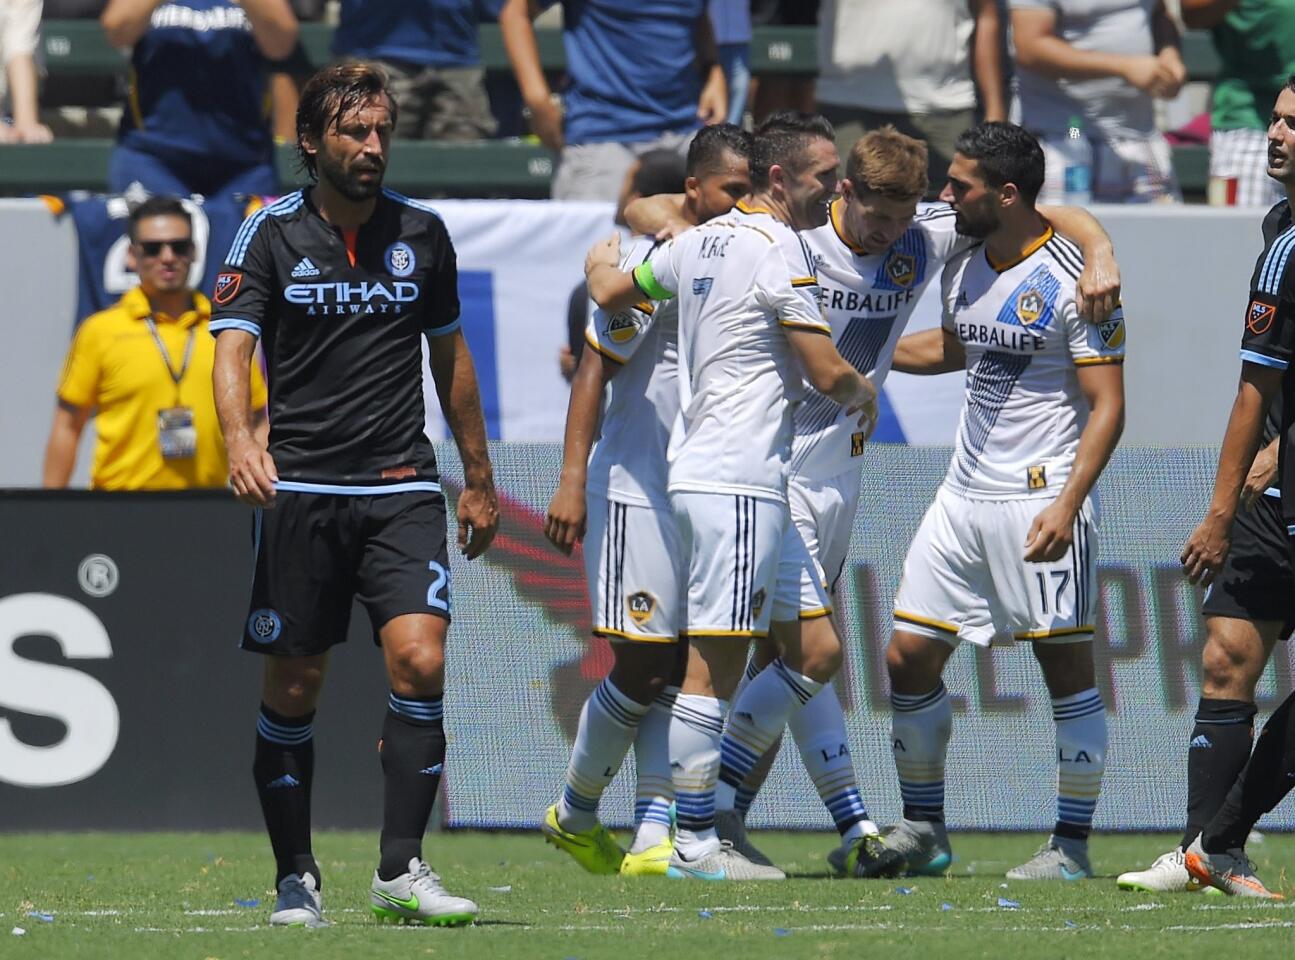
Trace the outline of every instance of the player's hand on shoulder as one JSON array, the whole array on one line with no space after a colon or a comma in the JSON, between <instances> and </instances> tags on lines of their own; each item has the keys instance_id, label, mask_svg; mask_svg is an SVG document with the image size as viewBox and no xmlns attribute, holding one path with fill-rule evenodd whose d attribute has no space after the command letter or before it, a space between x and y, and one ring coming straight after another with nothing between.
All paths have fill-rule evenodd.
<instances>
[{"instance_id":1,"label":"player's hand on shoulder","mask_svg":"<svg viewBox=\"0 0 1295 960\"><path fill-rule=\"evenodd\" d=\"M618 269L621 257L620 248L621 237L618 232L603 240L598 241L591 247L586 256L584 270L587 278L597 266L608 266Z\"/></svg>"},{"instance_id":2,"label":"player's hand on shoulder","mask_svg":"<svg viewBox=\"0 0 1295 960\"><path fill-rule=\"evenodd\" d=\"M1277 444L1269 444L1259 451L1254 460L1243 487L1241 499L1247 509L1252 509L1259 498L1263 496L1266 490L1271 487L1277 476L1278 468Z\"/></svg>"},{"instance_id":3,"label":"player's hand on shoulder","mask_svg":"<svg viewBox=\"0 0 1295 960\"><path fill-rule=\"evenodd\" d=\"M1097 324L1106 321L1120 304L1121 286L1121 273L1117 262L1112 253L1104 256L1094 256L1086 258L1083 271L1076 285L1076 307L1081 318L1090 323Z\"/></svg>"},{"instance_id":4,"label":"player's hand on shoulder","mask_svg":"<svg viewBox=\"0 0 1295 960\"><path fill-rule=\"evenodd\" d=\"M472 560L484 553L497 534L500 518L497 496L492 479L465 486L459 497L457 510L458 524L457 542L459 550L468 560Z\"/></svg>"},{"instance_id":5,"label":"player's hand on shoulder","mask_svg":"<svg viewBox=\"0 0 1295 960\"><path fill-rule=\"evenodd\" d=\"M1027 562L1055 562L1064 557L1072 544L1075 513L1059 500L1054 500L1035 517L1027 534L1023 558Z\"/></svg>"},{"instance_id":6,"label":"player's hand on shoulder","mask_svg":"<svg viewBox=\"0 0 1295 960\"><path fill-rule=\"evenodd\" d=\"M545 517L544 532L547 539L563 554L570 555L576 543L584 538L587 515L583 485L560 483L551 500Z\"/></svg>"},{"instance_id":7,"label":"player's hand on shoulder","mask_svg":"<svg viewBox=\"0 0 1295 960\"><path fill-rule=\"evenodd\" d=\"M1230 548L1230 525L1208 516L1189 536L1180 558L1184 573L1191 583L1208 587L1223 566Z\"/></svg>"},{"instance_id":8,"label":"player's hand on shoulder","mask_svg":"<svg viewBox=\"0 0 1295 960\"><path fill-rule=\"evenodd\" d=\"M274 483L278 480L277 471L273 459L267 450L254 440L247 440L228 444L229 475L230 485L239 500L253 506L273 509L275 499Z\"/></svg>"}]
</instances>

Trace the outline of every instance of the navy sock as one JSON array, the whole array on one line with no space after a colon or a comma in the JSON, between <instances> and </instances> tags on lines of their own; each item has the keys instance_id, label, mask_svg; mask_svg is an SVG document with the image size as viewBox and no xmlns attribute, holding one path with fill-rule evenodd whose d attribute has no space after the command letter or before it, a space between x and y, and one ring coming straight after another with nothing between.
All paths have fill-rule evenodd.
<instances>
[{"instance_id":1,"label":"navy sock","mask_svg":"<svg viewBox=\"0 0 1295 960\"><path fill-rule=\"evenodd\" d=\"M1286 698L1268 719L1256 741L1254 752L1232 786L1218 814L1202 829L1201 842L1207 852L1215 853L1244 846L1250 832L1261 816L1274 808L1295 785L1295 693Z\"/></svg>"},{"instance_id":2,"label":"navy sock","mask_svg":"<svg viewBox=\"0 0 1295 960\"><path fill-rule=\"evenodd\" d=\"M276 884L290 874L313 875L317 889L322 889L322 877L312 852L310 806L314 759L312 723L314 712L300 717L286 717L261 704L258 720L253 773L260 803L276 862Z\"/></svg>"},{"instance_id":3,"label":"navy sock","mask_svg":"<svg viewBox=\"0 0 1295 960\"><path fill-rule=\"evenodd\" d=\"M1185 849L1222 807L1230 789L1249 759L1253 738L1253 725L1257 707L1249 701L1201 697L1190 738L1187 765L1188 779L1187 818L1181 845Z\"/></svg>"},{"instance_id":4,"label":"navy sock","mask_svg":"<svg viewBox=\"0 0 1295 960\"><path fill-rule=\"evenodd\" d=\"M378 871L381 879L390 880L408 871L409 860L422 857L422 840L440 786L446 751L441 697L423 698L401 697L393 693L389 697L389 708L384 721L380 751L384 777L384 817L380 844L381 858Z\"/></svg>"}]
</instances>

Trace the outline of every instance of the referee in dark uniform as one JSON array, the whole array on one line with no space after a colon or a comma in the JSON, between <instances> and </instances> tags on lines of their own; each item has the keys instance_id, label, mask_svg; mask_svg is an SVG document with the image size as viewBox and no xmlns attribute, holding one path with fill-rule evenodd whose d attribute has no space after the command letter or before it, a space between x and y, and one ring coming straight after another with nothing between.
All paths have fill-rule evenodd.
<instances>
[{"instance_id":1,"label":"referee in dark uniform","mask_svg":"<svg viewBox=\"0 0 1295 960\"><path fill-rule=\"evenodd\" d=\"M1244 320L1241 379L1221 450L1212 499L1205 518L1188 540L1181 559L1188 578L1210 585L1206 608L1221 604L1224 615L1252 618L1271 635L1288 628L1295 615L1295 592L1292 588L1292 535L1295 531L1295 454L1290 448L1295 419L1295 291L1295 219L1295 75L1277 96L1268 131L1268 173L1284 185L1288 196L1270 211L1263 222L1265 248L1256 265ZM1292 694L1272 714L1259 737L1253 754L1234 781L1221 806L1185 851L1185 866L1192 876L1235 895L1275 898L1256 876L1243 848L1250 830L1295 784L1295 698ZM1268 498L1257 499L1252 468L1271 403L1281 397L1277 475L1280 488L1280 516ZM1243 491L1256 503L1248 520L1237 519L1237 506ZM1266 658L1272 642L1265 637L1250 658ZM1254 589L1239 588L1238 579L1249 578Z\"/></svg>"},{"instance_id":2,"label":"referee in dark uniform","mask_svg":"<svg viewBox=\"0 0 1295 960\"><path fill-rule=\"evenodd\" d=\"M379 67L349 61L317 73L302 89L297 116L298 150L315 184L260 210L243 224L215 283L211 330L218 337L214 375L217 406L229 455L231 484L239 498L255 506L256 569L242 647L266 655L253 773L276 861L278 897L271 925L321 925L321 873L311 849L312 721L332 645L345 641L353 598L365 605L383 653L391 690L380 742L385 791L381 855L369 898L378 918L445 925L471 922L478 908L472 901L449 894L422 858L422 839L446 760L442 708L445 642L451 606L445 506L431 444L425 436L421 344L426 335L437 394L462 458L467 483L458 503L458 546L470 560L485 551L497 530L498 512L474 367L460 328L455 253L444 224L430 209L381 187L397 108ZM248 416L248 362L259 336L267 362L271 427L268 450L256 442Z\"/></svg>"}]
</instances>

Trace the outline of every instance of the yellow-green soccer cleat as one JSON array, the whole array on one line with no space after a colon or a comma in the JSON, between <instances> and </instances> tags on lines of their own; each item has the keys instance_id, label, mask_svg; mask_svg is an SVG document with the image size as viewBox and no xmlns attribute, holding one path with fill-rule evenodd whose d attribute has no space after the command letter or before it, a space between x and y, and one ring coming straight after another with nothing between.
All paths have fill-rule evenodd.
<instances>
[{"instance_id":1,"label":"yellow-green soccer cleat","mask_svg":"<svg viewBox=\"0 0 1295 960\"><path fill-rule=\"evenodd\" d=\"M575 833L566 830L558 823L556 804L546 810L541 826L545 841L566 852L588 872L601 875L618 874L626 854L619 846L609 831L601 824L597 824L592 829Z\"/></svg>"},{"instance_id":2,"label":"yellow-green soccer cleat","mask_svg":"<svg viewBox=\"0 0 1295 960\"><path fill-rule=\"evenodd\" d=\"M626 852L618 872L623 876L667 876L673 849L673 842L667 837L658 844L638 853Z\"/></svg>"}]
</instances>

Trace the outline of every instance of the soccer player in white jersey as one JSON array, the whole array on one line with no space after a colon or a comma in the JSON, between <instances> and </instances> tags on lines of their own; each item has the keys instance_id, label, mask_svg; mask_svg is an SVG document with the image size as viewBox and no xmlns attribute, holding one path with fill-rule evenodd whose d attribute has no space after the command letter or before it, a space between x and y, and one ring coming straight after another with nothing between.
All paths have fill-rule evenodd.
<instances>
[{"instance_id":1,"label":"soccer player in white jersey","mask_svg":"<svg viewBox=\"0 0 1295 960\"><path fill-rule=\"evenodd\" d=\"M892 743L905 814L885 843L908 858L910 870L940 871L952 860L944 824L945 759L951 728L951 706L940 674L961 640L986 647L996 636L1031 642L1052 699L1058 761L1058 812L1054 833L1030 861L1007 872L1010 879L1077 879L1091 875L1086 843L1102 780L1106 742L1105 708L1095 684L1091 642L1096 604L1096 506L1090 495L1121 434L1124 412L1122 368L1125 331L1121 310L1096 326L1081 319L1075 301L1082 260L1078 248L1054 234L1033 203L1045 175L1043 154L1035 138L1012 124L983 123L960 136L942 197L952 203L960 232L985 241L952 259L943 274L943 328L901 339L893 368L919 374L966 369L966 389L954 454L947 474L910 547L895 603L895 630L887 654L893 704Z\"/></svg>"},{"instance_id":2,"label":"soccer player in white jersey","mask_svg":"<svg viewBox=\"0 0 1295 960\"><path fill-rule=\"evenodd\" d=\"M952 254L977 242L956 232L954 209L943 203L917 208L928 181L926 145L887 126L868 132L850 149L841 196L832 203L830 222L802 234L812 253L823 294L823 306L839 351L879 389L889 371L894 348L926 286ZM846 559L861 483L862 434L839 406L807 385L805 401L797 407L788 496L792 519L825 574L833 602ZM863 840L877 831L858 788L839 699L829 683L788 721L804 764L842 839L827 857L834 873L861 877L878 876L896 869L895 858ZM1085 254L1085 311L1104 320L1118 300L1118 272L1107 235L1089 213L1073 208L1045 208L1047 218L1079 243ZM744 818L771 765L776 744L731 792L720 787L715 820L719 834L755 863L770 863L745 833ZM626 215L640 229L680 231L672 221L683 198L661 195L632 204ZM743 682L753 677L778 656L777 634L758 644ZM806 582L801 588L808 599L814 588Z\"/></svg>"},{"instance_id":3,"label":"soccer player in white jersey","mask_svg":"<svg viewBox=\"0 0 1295 960\"><path fill-rule=\"evenodd\" d=\"M839 667L841 652L819 572L790 520L786 504L786 475L792 439L791 407L801 393L801 368L814 387L848 408L865 412L861 424L875 422L875 390L836 350L821 311L811 256L793 229L822 225L837 187L837 157L830 123L811 115L781 113L758 130L751 160L752 196L731 215L711 221L659 247L630 275L615 269L612 251L592 251L588 268L591 296L607 309L619 308L645 294L657 300L679 295L681 415L669 447L669 495L689 563L686 630L690 643L689 664L670 727L670 752L677 797L678 827L670 875L712 879L782 879L778 868L755 865L720 841L714 830L715 789L721 760L720 739L728 699L739 681L751 638L767 635L771 619L793 623L785 655L746 688L730 719L724 761L749 768L781 731L791 713L817 692ZM799 580L803 567L815 568L815 618L801 620Z\"/></svg>"},{"instance_id":4,"label":"soccer player in white jersey","mask_svg":"<svg viewBox=\"0 0 1295 960\"><path fill-rule=\"evenodd\" d=\"M669 806L674 799L666 737L681 667L678 632L682 625L679 540L666 493L666 446L680 406L677 379L677 300L644 302L620 312L595 311L586 329L587 348L573 383L565 434L563 471L546 516L545 535L565 554L582 538L594 633L610 640L615 660L612 670L586 702L580 718L562 799L547 810L541 827L545 837L592 873L665 874L672 851ZM687 159L683 214L696 224L730 212L735 201L749 193L750 134L730 124L705 127L692 140ZM624 852L597 819L598 801L634 743L637 770L636 833L630 851ZM655 242L640 236L623 252L622 265L631 270L645 259ZM598 417L606 383L608 395L600 426Z\"/></svg>"}]
</instances>

